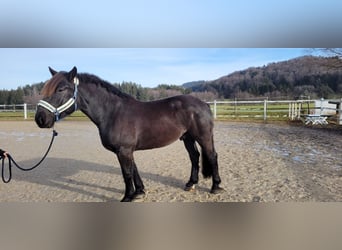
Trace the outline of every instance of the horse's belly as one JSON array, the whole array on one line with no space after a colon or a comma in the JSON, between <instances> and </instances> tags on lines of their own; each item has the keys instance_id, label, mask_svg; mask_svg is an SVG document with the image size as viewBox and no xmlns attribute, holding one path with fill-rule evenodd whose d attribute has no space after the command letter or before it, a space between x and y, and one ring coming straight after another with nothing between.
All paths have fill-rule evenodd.
<instances>
[{"instance_id":1,"label":"horse's belly","mask_svg":"<svg viewBox=\"0 0 342 250\"><path fill-rule=\"evenodd\" d=\"M166 146L174 142L180 138L185 132L185 130L169 130L167 131L146 131L142 133L139 137L137 145L136 150L140 150L158 148Z\"/></svg>"}]
</instances>

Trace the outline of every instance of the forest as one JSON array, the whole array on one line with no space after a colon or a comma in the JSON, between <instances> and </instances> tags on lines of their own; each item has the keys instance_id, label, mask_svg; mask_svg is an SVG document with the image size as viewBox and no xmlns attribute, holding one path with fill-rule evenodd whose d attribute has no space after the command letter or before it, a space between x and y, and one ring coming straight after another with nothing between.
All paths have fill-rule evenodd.
<instances>
[{"instance_id":1,"label":"forest","mask_svg":"<svg viewBox=\"0 0 342 250\"><path fill-rule=\"evenodd\" d=\"M124 82L120 83L113 83L113 85L122 91L131 95L137 99L143 101L147 101L159 99L164 98L171 96L185 94L189 94L190 90L180 86L163 84L158 86L155 88L147 88L133 82ZM25 103L32 104L36 105L42 97L40 93L44 85L44 81L40 83L33 84L18 88L15 90L0 90L0 105L4 104L8 105L13 104L21 104Z\"/></svg>"},{"instance_id":2,"label":"forest","mask_svg":"<svg viewBox=\"0 0 342 250\"><path fill-rule=\"evenodd\" d=\"M176 95L185 94L191 94L196 96L205 101L211 101L215 99L243 99L260 98L281 99L291 99L342 98L342 60L338 57L328 57L304 56L286 61L272 63L259 67L253 67L243 70L234 72L215 80L209 81L203 81L203 80L186 83L180 86L164 84L160 85L155 88L147 88L133 82L112 83L120 90L133 96L137 99L143 101L149 101ZM35 104L41 99L40 92L45 82L42 82L20 87L15 90L0 90L0 104L20 104L24 103Z\"/></svg>"},{"instance_id":3,"label":"forest","mask_svg":"<svg viewBox=\"0 0 342 250\"><path fill-rule=\"evenodd\" d=\"M342 60L337 57L326 57L305 56L281 62L273 63L260 67L252 67L245 70L238 71L215 80L197 84L192 83L190 87L192 91L199 92L210 91L219 98L224 99L246 99L259 97L275 99L322 98L342 98L342 67L340 67Z\"/></svg>"}]
</instances>

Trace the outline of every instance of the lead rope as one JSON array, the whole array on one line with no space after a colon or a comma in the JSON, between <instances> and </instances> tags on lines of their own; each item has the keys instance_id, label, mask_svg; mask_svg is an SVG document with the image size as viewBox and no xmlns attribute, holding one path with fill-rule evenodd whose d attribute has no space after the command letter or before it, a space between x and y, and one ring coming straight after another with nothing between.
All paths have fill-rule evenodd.
<instances>
[{"instance_id":1,"label":"lead rope","mask_svg":"<svg viewBox=\"0 0 342 250\"><path fill-rule=\"evenodd\" d=\"M19 169L23 171L30 171L36 168L37 167L44 161L48 154L51 148L54 141L54 138L59 134L54 130L53 129L52 137L50 143L46 152L43 157L38 163L33 166L29 168L24 168L19 165L12 157L11 155L7 153L8 165L8 179L5 178L5 157L1 156L0 155L0 160L2 160L2 179L4 183L8 183L11 181L12 177L12 163Z\"/></svg>"}]
</instances>

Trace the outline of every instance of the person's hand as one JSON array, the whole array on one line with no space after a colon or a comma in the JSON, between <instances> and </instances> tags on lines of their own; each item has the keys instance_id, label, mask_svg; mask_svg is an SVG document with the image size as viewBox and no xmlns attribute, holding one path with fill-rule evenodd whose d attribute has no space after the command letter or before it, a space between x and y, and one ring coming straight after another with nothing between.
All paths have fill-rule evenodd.
<instances>
[{"instance_id":1,"label":"person's hand","mask_svg":"<svg viewBox=\"0 0 342 250\"><path fill-rule=\"evenodd\" d=\"M9 154L5 151L0 149L0 156L3 158L7 158L7 154Z\"/></svg>"}]
</instances>

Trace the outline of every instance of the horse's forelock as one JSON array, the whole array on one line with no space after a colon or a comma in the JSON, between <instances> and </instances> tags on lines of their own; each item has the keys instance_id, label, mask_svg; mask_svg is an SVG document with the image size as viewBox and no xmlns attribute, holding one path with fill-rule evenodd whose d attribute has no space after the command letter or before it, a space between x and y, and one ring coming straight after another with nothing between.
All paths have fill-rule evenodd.
<instances>
[{"instance_id":1,"label":"horse's forelock","mask_svg":"<svg viewBox=\"0 0 342 250\"><path fill-rule=\"evenodd\" d=\"M45 99L45 97L50 97L55 91L58 85L62 80L64 77L65 76L61 73L56 73L51 79L46 82L41 92L41 93Z\"/></svg>"}]
</instances>

